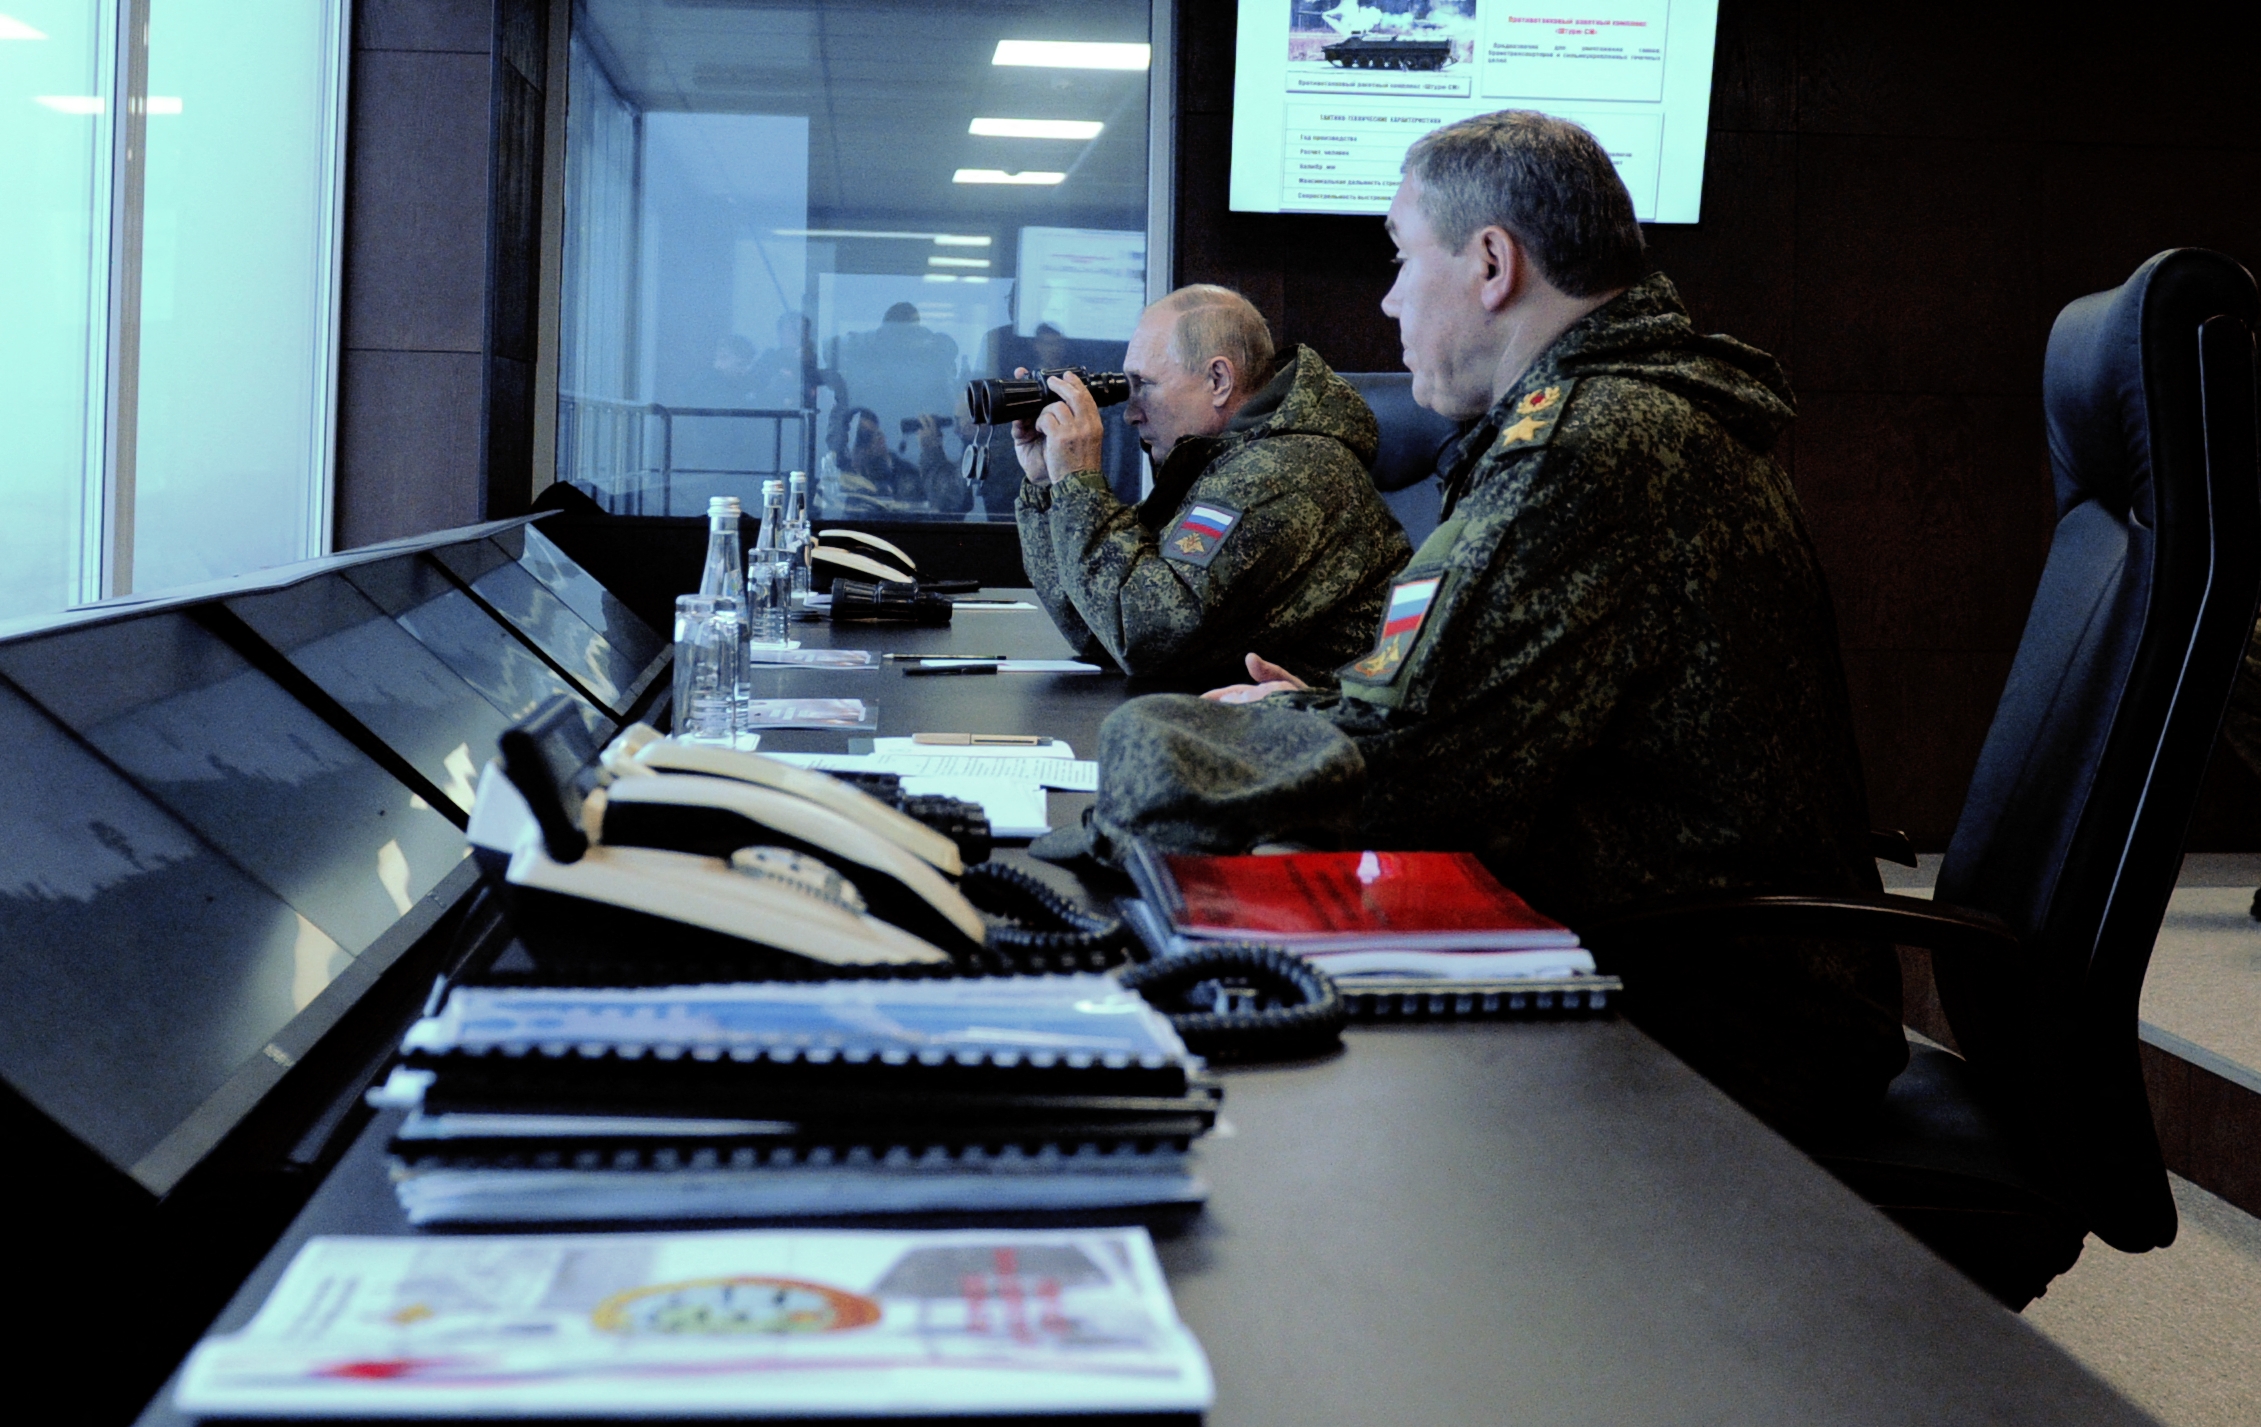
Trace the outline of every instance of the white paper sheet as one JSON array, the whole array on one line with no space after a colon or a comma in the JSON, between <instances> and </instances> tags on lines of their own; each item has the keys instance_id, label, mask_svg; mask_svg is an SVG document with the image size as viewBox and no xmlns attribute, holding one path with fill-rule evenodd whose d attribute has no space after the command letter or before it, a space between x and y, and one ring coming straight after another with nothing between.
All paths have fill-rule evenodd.
<instances>
[{"instance_id":1,"label":"white paper sheet","mask_svg":"<svg viewBox=\"0 0 2261 1427\"><path fill-rule=\"evenodd\" d=\"M922 744L909 737L880 737L873 740L873 753L883 756L904 755L921 757L936 754L951 756L1025 758L1039 758L1055 760L1072 760L1075 756L1071 745L1065 740L1053 738L1039 744L970 744L966 745Z\"/></svg>"},{"instance_id":2,"label":"white paper sheet","mask_svg":"<svg viewBox=\"0 0 2261 1427\"><path fill-rule=\"evenodd\" d=\"M891 773L908 778L977 778L986 780L1015 779L1065 791L1097 792L1098 766L1095 761L1038 756L1027 750L928 749L919 753L877 752L867 755L780 753L770 755L789 763L822 771Z\"/></svg>"},{"instance_id":3,"label":"white paper sheet","mask_svg":"<svg viewBox=\"0 0 2261 1427\"><path fill-rule=\"evenodd\" d=\"M945 655L919 660L922 665L929 667L944 667L968 664L996 663L999 673L1035 673L1096 674L1102 672L1100 666L1075 660L1011 659L1000 661L972 659L956 659Z\"/></svg>"},{"instance_id":4,"label":"white paper sheet","mask_svg":"<svg viewBox=\"0 0 2261 1427\"><path fill-rule=\"evenodd\" d=\"M1145 1230L835 1231L403 1238L317 1238L302 1249L247 1329L201 1343L182 1372L175 1403L191 1415L354 1416L762 1417L1200 1412L1213 1402L1213 1381L1199 1345L1178 1318Z\"/></svg>"}]
</instances>

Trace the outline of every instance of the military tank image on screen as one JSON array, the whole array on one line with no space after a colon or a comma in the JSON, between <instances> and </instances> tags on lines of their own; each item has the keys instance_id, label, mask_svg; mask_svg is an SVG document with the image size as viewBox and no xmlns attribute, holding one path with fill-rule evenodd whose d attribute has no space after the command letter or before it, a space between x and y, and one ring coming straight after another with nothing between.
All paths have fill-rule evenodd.
<instances>
[{"instance_id":1,"label":"military tank image on screen","mask_svg":"<svg viewBox=\"0 0 2261 1427\"><path fill-rule=\"evenodd\" d=\"M1327 62L1338 67L1419 71L1441 71L1451 60L1451 42L1446 39L1425 39L1391 35L1378 36L1360 32L1323 48L1320 52Z\"/></svg>"}]
</instances>

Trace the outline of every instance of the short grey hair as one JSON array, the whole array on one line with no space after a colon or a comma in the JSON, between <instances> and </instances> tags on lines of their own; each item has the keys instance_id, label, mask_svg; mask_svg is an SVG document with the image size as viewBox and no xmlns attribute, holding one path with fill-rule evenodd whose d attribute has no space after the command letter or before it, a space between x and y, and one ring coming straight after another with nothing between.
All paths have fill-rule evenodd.
<instances>
[{"instance_id":1,"label":"short grey hair","mask_svg":"<svg viewBox=\"0 0 2261 1427\"><path fill-rule=\"evenodd\" d=\"M1459 253L1477 232L1492 225L1504 229L1526 249L1542 276L1569 297L1590 297L1631 286L1649 272L1644 239L1628 193L1606 151L1588 130L1573 122L1532 111L1506 110L1462 120L1430 132L1410 147L1402 169L1422 184L1422 211L1446 251Z\"/></svg>"},{"instance_id":2,"label":"short grey hair","mask_svg":"<svg viewBox=\"0 0 2261 1427\"><path fill-rule=\"evenodd\" d=\"M1198 374L1214 357L1223 356L1231 362L1235 373L1235 396L1246 396L1261 388L1270 378L1275 356L1274 340L1262 315L1241 293L1216 284L1195 284L1180 288L1160 300L1155 307L1177 313L1168 349L1172 358L1185 373Z\"/></svg>"}]
</instances>

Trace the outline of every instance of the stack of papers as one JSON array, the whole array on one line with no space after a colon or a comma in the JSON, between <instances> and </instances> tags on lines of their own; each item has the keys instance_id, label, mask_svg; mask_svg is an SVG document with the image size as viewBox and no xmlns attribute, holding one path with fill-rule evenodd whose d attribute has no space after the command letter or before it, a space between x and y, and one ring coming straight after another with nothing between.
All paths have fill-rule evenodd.
<instances>
[{"instance_id":1,"label":"stack of papers","mask_svg":"<svg viewBox=\"0 0 2261 1427\"><path fill-rule=\"evenodd\" d=\"M1144 1229L1054 1231L798 1232L415 1238L317 1238L304 1246L246 1329L201 1343L184 1368L175 1400L180 1411L197 1416L754 1418L1200 1413L1212 1404L1213 1380L1199 1344L1180 1320Z\"/></svg>"},{"instance_id":2,"label":"stack of papers","mask_svg":"<svg viewBox=\"0 0 2261 1427\"><path fill-rule=\"evenodd\" d=\"M993 837L1032 838L1051 830L1045 790L1097 792L1098 763L1074 759L1069 744L1057 741L1038 746L956 747L940 750L901 739L876 739L874 753L863 755L781 753L772 755L787 763L827 772L887 773L901 777L905 794L944 796L981 804L990 822Z\"/></svg>"},{"instance_id":3,"label":"stack of papers","mask_svg":"<svg viewBox=\"0 0 2261 1427\"><path fill-rule=\"evenodd\" d=\"M1163 1015L1104 975L930 981L853 981L602 990L459 987L405 1037L402 1060L372 1103L412 1111L391 1144L399 1199L412 1223L589 1222L952 1210L1055 1210L1198 1202L1205 1193L1187 1164L1192 1141L1213 1126L1218 1098Z\"/></svg>"}]
</instances>

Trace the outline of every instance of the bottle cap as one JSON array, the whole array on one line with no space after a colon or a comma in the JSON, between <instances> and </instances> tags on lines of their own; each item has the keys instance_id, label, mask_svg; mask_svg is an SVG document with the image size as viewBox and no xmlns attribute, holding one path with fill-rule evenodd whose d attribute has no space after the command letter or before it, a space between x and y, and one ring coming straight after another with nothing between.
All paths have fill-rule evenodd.
<instances>
[{"instance_id":1,"label":"bottle cap","mask_svg":"<svg viewBox=\"0 0 2261 1427\"><path fill-rule=\"evenodd\" d=\"M713 496L709 502L709 516L742 514L742 508L739 499L733 496Z\"/></svg>"},{"instance_id":2,"label":"bottle cap","mask_svg":"<svg viewBox=\"0 0 2261 1427\"><path fill-rule=\"evenodd\" d=\"M772 478L762 481L762 491L765 496L775 493L782 493L785 488L783 480Z\"/></svg>"},{"instance_id":3,"label":"bottle cap","mask_svg":"<svg viewBox=\"0 0 2261 1427\"><path fill-rule=\"evenodd\" d=\"M807 472L796 470L789 473L789 480L792 486L797 487L805 486L807 482Z\"/></svg>"}]
</instances>

